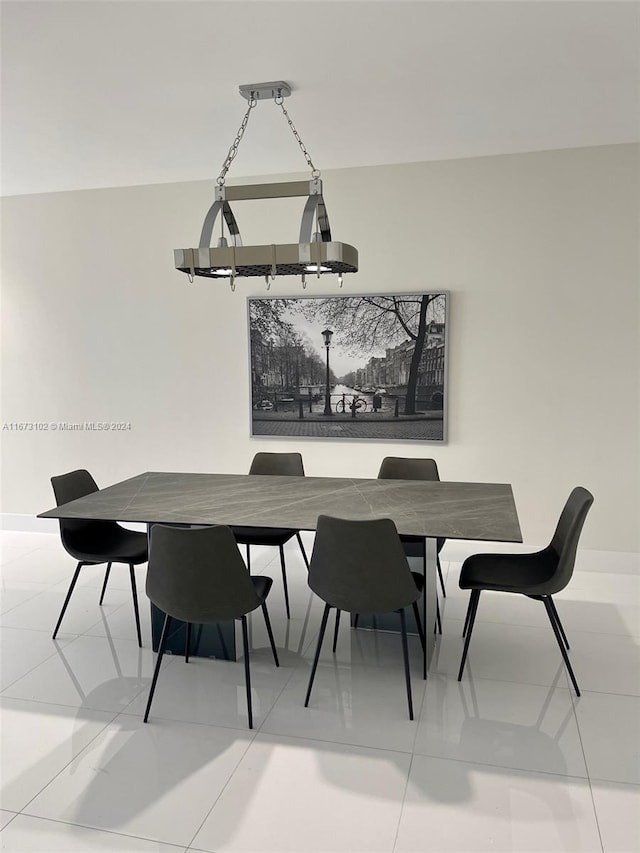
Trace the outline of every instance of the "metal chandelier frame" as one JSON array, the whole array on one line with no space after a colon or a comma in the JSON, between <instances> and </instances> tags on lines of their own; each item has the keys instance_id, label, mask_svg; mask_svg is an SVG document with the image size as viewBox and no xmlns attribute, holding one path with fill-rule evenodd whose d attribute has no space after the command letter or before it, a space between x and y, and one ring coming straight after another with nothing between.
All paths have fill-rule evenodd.
<instances>
[{"instance_id":1,"label":"metal chandelier frame","mask_svg":"<svg viewBox=\"0 0 640 853\"><path fill-rule=\"evenodd\" d=\"M323 195L320 171L316 169L284 106L284 98L291 94L290 85L283 81L240 86L240 94L248 100L248 108L217 180L215 198L204 219L198 247L174 250L175 268L188 275L190 282L197 276L229 279L233 291L237 277L264 276L268 289L276 276L299 275L305 288L308 275L337 274L341 287L343 274L358 271L358 252L353 246L332 240L330 225ZM251 112L259 99L272 98L281 109L312 171L311 180L226 187L225 182L227 171L236 154ZM302 216L298 243L244 246L230 202L307 196ZM214 225L221 214L222 233L215 248L211 246ZM223 235L226 223L229 239Z\"/></svg>"}]
</instances>

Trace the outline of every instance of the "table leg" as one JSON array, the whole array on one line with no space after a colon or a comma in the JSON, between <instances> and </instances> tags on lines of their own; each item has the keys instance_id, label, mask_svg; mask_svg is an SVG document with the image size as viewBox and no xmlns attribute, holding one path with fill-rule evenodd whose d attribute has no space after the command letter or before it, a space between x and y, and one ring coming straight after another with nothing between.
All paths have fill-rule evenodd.
<instances>
[{"instance_id":1,"label":"table leg","mask_svg":"<svg viewBox=\"0 0 640 853\"><path fill-rule=\"evenodd\" d=\"M426 574L422 597L418 601L421 620L425 630L426 651L424 657L424 662L421 667L424 673L428 669L435 646L434 628L436 616L437 572L436 565L436 541L429 538L426 542ZM400 620L397 613L375 615L359 614L357 628L370 629L400 633ZM421 544L405 543L405 550L411 570L422 574L425 568L424 552ZM417 628L412 612L408 611L406 616L408 634L418 634ZM353 628L355 619L352 614L351 624Z\"/></svg>"}]
</instances>

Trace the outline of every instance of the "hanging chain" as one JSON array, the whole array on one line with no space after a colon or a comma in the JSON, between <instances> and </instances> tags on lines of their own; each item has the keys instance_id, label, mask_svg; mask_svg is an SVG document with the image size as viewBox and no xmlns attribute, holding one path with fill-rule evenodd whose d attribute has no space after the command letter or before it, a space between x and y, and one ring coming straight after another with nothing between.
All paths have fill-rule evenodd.
<instances>
[{"instance_id":1,"label":"hanging chain","mask_svg":"<svg viewBox=\"0 0 640 853\"><path fill-rule=\"evenodd\" d=\"M219 187L224 187L226 175L232 162L235 158L241 141L248 123L251 111L257 105L257 99L251 95L248 102L248 108L243 118L234 140L228 152L216 182ZM321 176L320 170L315 167L307 150L284 105L284 99L282 95L276 95L274 99L275 103L280 107L297 142L312 172L312 178L317 179Z\"/></svg>"},{"instance_id":2,"label":"hanging chain","mask_svg":"<svg viewBox=\"0 0 640 853\"><path fill-rule=\"evenodd\" d=\"M284 99L282 95L276 95L274 99L276 105L280 106L283 113L291 129L294 136L297 141L304 156L308 164L312 171L312 177L315 179L319 178L321 174L320 170L316 169L307 150L284 105Z\"/></svg>"},{"instance_id":3,"label":"hanging chain","mask_svg":"<svg viewBox=\"0 0 640 853\"><path fill-rule=\"evenodd\" d=\"M233 143L230 148L219 175L216 182L219 187L223 187L225 182L226 175L232 162L237 154L239 145L243 137L250 116L251 110L257 105L257 100L252 96L248 102L248 108L244 116Z\"/></svg>"}]
</instances>

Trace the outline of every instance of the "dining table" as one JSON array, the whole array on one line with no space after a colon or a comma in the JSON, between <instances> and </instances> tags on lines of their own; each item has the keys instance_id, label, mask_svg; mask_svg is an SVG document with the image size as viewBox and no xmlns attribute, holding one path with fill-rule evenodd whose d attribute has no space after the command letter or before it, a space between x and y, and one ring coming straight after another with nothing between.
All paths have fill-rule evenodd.
<instances>
[{"instance_id":1,"label":"dining table","mask_svg":"<svg viewBox=\"0 0 640 853\"><path fill-rule=\"evenodd\" d=\"M320 514L355 520L392 518L399 533L424 538L430 543L423 589L422 612L425 628L435 623L436 597L435 542L436 538L517 543L522 542L519 520L511 485L494 483L295 476L200 473L145 472L42 513L38 518L100 520L146 524L148 532L156 524L191 526L221 525L289 528L304 531L315 531ZM234 623L221 623L215 626L199 626L195 655L236 659ZM157 651L164 614L152 605L152 644ZM177 653L184 649L185 625L178 622L167 647ZM425 667L433 649L433 635L428 629ZM376 621L376 628L394 630L393 622Z\"/></svg>"}]
</instances>

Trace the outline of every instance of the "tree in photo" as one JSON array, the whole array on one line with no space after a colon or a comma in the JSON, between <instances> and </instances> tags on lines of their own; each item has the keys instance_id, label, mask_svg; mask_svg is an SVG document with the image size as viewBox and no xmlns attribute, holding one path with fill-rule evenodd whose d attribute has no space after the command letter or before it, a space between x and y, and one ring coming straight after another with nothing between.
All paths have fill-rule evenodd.
<instances>
[{"instance_id":1,"label":"tree in photo","mask_svg":"<svg viewBox=\"0 0 640 853\"><path fill-rule=\"evenodd\" d=\"M375 295L307 300L299 300L301 312L310 318L322 319L336 332L336 341L347 351L359 356L366 355L377 349L408 339L414 343L409 369L404 414L415 414L419 372L426 339L428 323L432 320L440 321L444 320L444 294L411 294L407 295L379 296Z\"/></svg>"}]
</instances>

